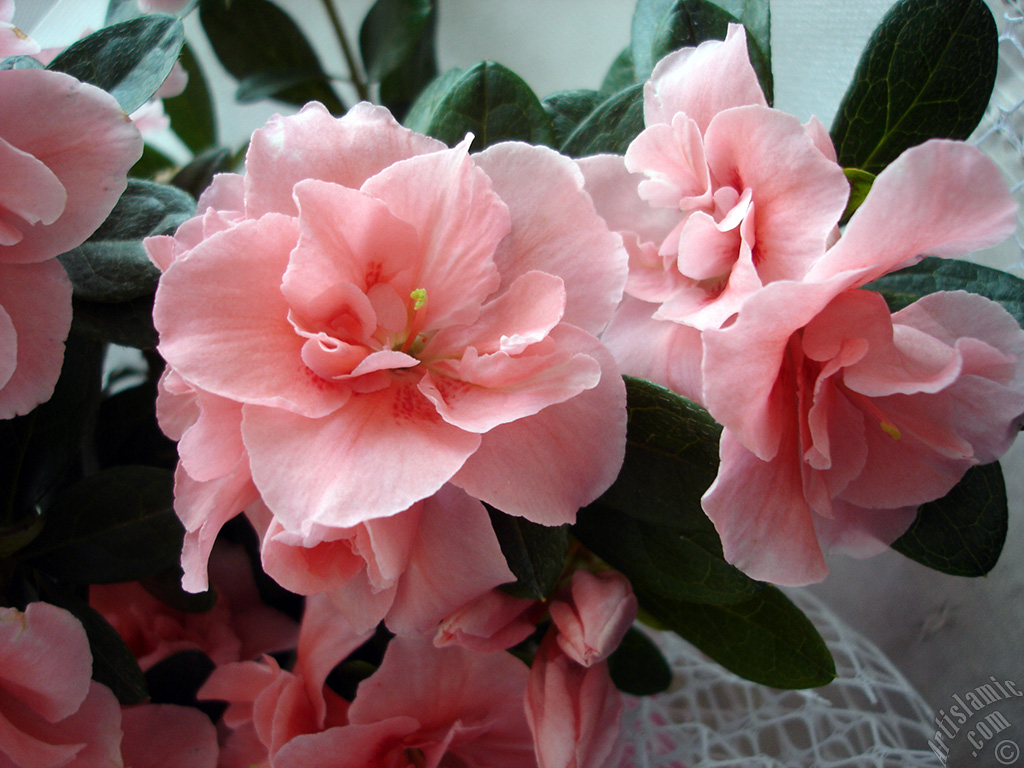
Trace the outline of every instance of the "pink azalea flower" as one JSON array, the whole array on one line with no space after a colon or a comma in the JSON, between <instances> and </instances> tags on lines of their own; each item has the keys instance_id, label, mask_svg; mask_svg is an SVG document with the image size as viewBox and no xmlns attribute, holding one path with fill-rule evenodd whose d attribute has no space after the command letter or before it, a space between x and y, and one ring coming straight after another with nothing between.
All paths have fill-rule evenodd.
<instances>
[{"instance_id":1,"label":"pink azalea flower","mask_svg":"<svg viewBox=\"0 0 1024 768\"><path fill-rule=\"evenodd\" d=\"M573 574L569 589L549 606L553 624L557 631L556 640L563 653L582 666L589 667L606 659L618 646L637 615L638 603L628 579L613 570L595 574L578 568Z\"/></svg>"},{"instance_id":2,"label":"pink azalea flower","mask_svg":"<svg viewBox=\"0 0 1024 768\"><path fill-rule=\"evenodd\" d=\"M386 768L409 765L437 768L453 764L470 768L528 768L535 765L532 740L523 707L523 698L529 672L523 662L504 652L478 653L455 647L436 649L427 640L399 636L390 641L380 668L360 685L348 712L348 724L293 739L276 754L274 768L305 768L313 764L327 768Z\"/></svg>"},{"instance_id":3,"label":"pink azalea flower","mask_svg":"<svg viewBox=\"0 0 1024 768\"><path fill-rule=\"evenodd\" d=\"M346 529L406 511L449 483L511 514L549 525L568 522L612 482L622 461L625 427L624 388L613 360L596 338L621 297L626 265L620 242L597 217L575 165L549 149L504 143L471 158L465 143L453 149L403 128L384 109L360 104L338 120L314 103L293 117L275 118L252 137L245 176L220 177L200 202L200 215L183 225L174 237L147 240L152 260L164 270L153 314L176 389L238 425L230 436L211 438L211 444L232 443L231 457L245 458L248 474L220 473L251 484L282 530L315 546L324 531ZM224 521L190 505L180 492L175 505L200 554ZM200 448L198 439L179 447L182 463L194 481ZM183 564L194 585L201 558Z\"/></svg>"},{"instance_id":4,"label":"pink azalea flower","mask_svg":"<svg viewBox=\"0 0 1024 768\"><path fill-rule=\"evenodd\" d=\"M171 655L186 650L201 650L217 665L293 648L299 627L290 618L262 603L252 577L248 558L240 548L222 545L215 551L211 564L214 585L219 596L212 610L200 613L186 613L173 609L154 597L136 582L90 586L89 604L104 616L118 632L135 655L144 671Z\"/></svg>"},{"instance_id":5,"label":"pink azalea flower","mask_svg":"<svg viewBox=\"0 0 1024 768\"><path fill-rule=\"evenodd\" d=\"M0 763L19 768L85 768L98 765L119 765L121 757L121 710L115 697L107 687L91 681L92 657L87 638L80 622L64 609L38 602L29 604L24 613L15 609L0 607Z\"/></svg>"},{"instance_id":6,"label":"pink azalea flower","mask_svg":"<svg viewBox=\"0 0 1024 768\"><path fill-rule=\"evenodd\" d=\"M908 528L919 505L945 495L972 465L994 461L1008 449L1024 420L1024 333L1010 314L988 299L961 292L931 294L891 316L880 295L856 288L927 253L946 257L993 245L1007 236L1015 227L1015 207L996 168L977 149L957 142L933 141L906 152L878 176L867 199L848 224L842 237L801 281L777 281L749 296L728 328L703 331L703 399L711 414L724 425L719 476L702 501L721 536L726 558L756 578L794 586L819 581L827 574L822 547L868 556L885 547Z\"/></svg>"},{"instance_id":7,"label":"pink azalea flower","mask_svg":"<svg viewBox=\"0 0 1024 768\"><path fill-rule=\"evenodd\" d=\"M102 223L125 188L127 172L141 154L142 143L138 133L109 94L58 72L25 69L0 71L0 101L6 106L0 113L0 162L5 170L0 183L0 419L24 414L51 396L61 368L65 340L71 321L71 287L63 269L54 257L82 243Z\"/></svg>"},{"instance_id":8,"label":"pink azalea flower","mask_svg":"<svg viewBox=\"0 0 1024 768\"><path fill-rule=\"evenodd\" d=\"M606 768L617 765L621 747L618 737L624 702L621 694L612 682L606 660L584 667L564 653L557 639L558 631L552 628L545 636L531 666L525 700L527 717L533 736L538 768Z\"/></svg>"},{"instance_id":9,"label":"pink azalea flower","mask_svg":"<svg viewBox=\"0 0 1024 768\"><path fill-rule=\"evenodd\" d=\"M505 650L525 640L535 631L537 622L544 616L544 602L513 597L500 589L493 589L446 617L437 628L433 641L436 647L456 645L478 652L489 652Z\"/></svg>"}]
</instances>

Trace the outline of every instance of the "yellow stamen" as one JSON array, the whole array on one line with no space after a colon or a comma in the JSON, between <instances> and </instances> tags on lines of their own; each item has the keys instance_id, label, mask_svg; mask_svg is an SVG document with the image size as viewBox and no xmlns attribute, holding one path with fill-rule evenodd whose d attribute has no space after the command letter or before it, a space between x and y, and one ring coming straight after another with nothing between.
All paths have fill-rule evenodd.
<instances>
[{"instance_id":1,"label":"yellow stamen","mask_svg":"<svg viewBox=\"0 0 1024 768\"><path fill-rule=\"evenodd\" d=\"M895 440L901 440L901 433L897 427L891 423L883 420L880 424L881 429L892 438Z\"/></svg>"},{"instance_id":2,"label":"yellow stamen","mask_svg":"<svg viewBox=\"0 0 1024 768\"><path fill-rule=\"evenodd\" d=\"M414 301L413 306L414 312L421 309L427 304L427 291L423 288L417 288L411 292L410 297Z\"/></svg>"}]
</instances>

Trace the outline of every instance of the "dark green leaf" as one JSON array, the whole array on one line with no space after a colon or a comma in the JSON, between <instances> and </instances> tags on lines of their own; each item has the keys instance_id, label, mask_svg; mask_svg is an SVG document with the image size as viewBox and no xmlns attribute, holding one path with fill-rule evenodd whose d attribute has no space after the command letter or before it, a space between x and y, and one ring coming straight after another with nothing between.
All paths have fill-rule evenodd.
<instances>
[{"instance_id":1,"label":"dark green leaf","mask_svg":"<svg viewBox=\"0 0 1024 768\"><path fill-rule=\"evenodd\" d=\"M22 519L0 526L0 560L4 559L28 545L37 537L44 527L44 517L33 512Z\"/></svg>"},{"instance_id":2,"label":"dark green leaf","mask_svg":"<svg viewBox=\"0 0 1024 768\"><path fill-rule=\"evenodd\" d=\"M884 296L891 310L896 311L924 296L939 291L963 290L979 294L999 303L1015 318L1020 325L1024 327L1024 280L1003 271L960 260L928 257L917 264L883 276L864 287L879 292Z\"/></svg>"},{"instance_id":3,"label":"dark green leaf","mask_svg":"<svg viewBox=\"0 0 1024 768\"><path fill-rule=\"evenodd\" d=\"M195 213L195 202L188 194L174 187L133 178L106 220L86 242L58 257L71 279L76 297L84 301L120 303L151 294L155 291L160 271L148 258L142 243L143 237L173 233L181 223Z\"/></svg>"},{"instance_id":4,"label":"dark green leaf","mask_svg":"<svg viewBox=\"0 0 1024 768\"><path fill-rule=\"evenodd\" d=\"M998 56L997 30L992 15L983 0L901 0L892 7L873 34L858 65L854 78L841 104L831 132L841 165L878 173L905 150L932 138L966 139L979 122L988 103L995 79Z\"/></svg>"},{"instance_id":5,"label":"dark green leaf","mask_svg":"<svg viewBox=\"0 0 1024 768\"><path fill-rule=\"evenodd\" d=\"M171 122L171 126L174 132L193 153L199 153L215 145L217 140L217 131L215 114L208 87L202 70L190 47L186 44L181 50L180 63L188 75L188 83L180 95L162 100L164 109Z\"/></svg>"},{"instance_id":6,"label":"dark green leaf","mask_svg":"<svg viewBox=\"0 0 1024 768\"><path fill-rule=\"evenodd\" d=\"M609 657L609 670L612 680L618 689L628 694L639 696L654 695L666 691L672 680L672 672L667 662L655 644L644 634L632 626L627 632L619 646Z\"/></svg>"},{"instance_id":7,"label":"dark green leaf","mask_svg":"<svg viewBox=\"0 0 1024 768\"><path fill-rule=\"evenodd\" d=\"M408 111L403 121L404 125L412 130L422 133L426 132L439 108L440 104L448 95L452 87L466 72L459 68L452 68L435 77L420 93Z\"/></svg>"},{"instance_id":8,"label":"dark green leaf","mask_svg":"<svg viewBox=\"0 0 1024 768\"><path fill-rule=\"evenodd\" d=\"M149 696L145 679L135 656L120 635L100 613L89 606L85 601L63 591L59 592L51 588L43 590L47 601L67 610L80 620L86 632L93 658L92 679L110 688L121 704L126 706L146 702Z\"/></svg>"},{"instance_id":9,"label":"dark green leaf","mask_svg":"<svg viewBox=\"0 0 1024 768\"><path fill-rule=\"evenodd\" d=\"M542 105L547 112L551 119L556 144L561 146L584 119L591 114L594 110L605 98L601 92L591 90L579 89L573 90L559 91L548 96L543 100Z\"/></svg>"},{"instance_id":10,"label":"dark green leaf","mask_svg":"<svg viewBox=\"0 0 1024 768\"><path fill-rule=\"evenodd\" d=\"M103 26L108 26L126 21L141 16L142 12L138 7L135 0L111 0L108 4L105 18Z\"/></svg>"},{"instance_id":11,"label":"dark green leaf","mask_svg":"<svg viewBox=\"0 0 1024 768\"><path fill-rule=\"evenodd\" d=\"M37 508L46 511L56 489L65 484L75 467L83 434L93 416L100 398L104 349L101 344L72 334L66 342L63 367L52 397L25 415L0 422L0 519L15 525L27 521L37 514Z\"/></svg>"},{"instance_id":12,"label":"dark green leaf","mask_svg":"<svg viewBox=\"0 0 1024 768\"><path fill-rule=\"evenodd\" d=\"M771 63L771 25L770 0L710 0L737 20L746 28L749 59L757 74L768 104L773 104L773 79Z\"/></svg>"},{"instance_id":13,"label":"dark green leaf","mask_svg":"<svg viewBox=\"0 0 1024 768\"><path fill-rule=\"evenodd\" d=\"M693 602L721 603L746 600L764 587L724 561L719 536L701 508L700 498L714 480L718 466L717 445L720 428L703 409L667 389L645 381L627 378L627 444L624 465L616 481L597 501L579 512L573 533L590 550L626 575L637 588Z\"/></svg>"},{"instance_id":14,"label":"dark green leaf","mask_svg":"<svg viewBox=\"0 0 1024 768\"><path fill-rule=\"evenodd\" d=\"M166 605L176 610L186 613L203 613L212 609L217 602L218 594L212 587L202 593L192 593L184 591L181 586L183 572L180 565L159 572L141 579L139 583L150 594Z\"/></svg>"},{"instance_id":15,"label":"dark green leaf","mask_svg":"<svg viewBox=\"0 0 1024 768\"><path fill-rule=\"evenodd\" d=\"M484 61L453 76L443 75L427 89L410 112L407 121L410 127L439 139L452 146L461 142L470 131L475 135L470 150L478 151L501 141L518 140L536 144L553 144L554 136L550 118L529 86L517 75L498 63Z\"/></svg>"},{"instance_id":16,"label":"dark green leaf","mask_svg":"<svg viewBox=\"0 0 1024 768\"><path fill-rule=\"evenodd\" d=\"M156 381L151 377L136 386L131 386L103 399L97 416L95 432L96 457L100 467L137 463L174 469L177 463L176 444L165 436L159 427L153 406L157 396Z\"/></svg>"},{"instance_id":17,"label":"dark green leaf","mask_svg":"<svg viewBox=\"0 0 1024 768\"><path fill-rule=\"evenodd\" d=\"M972 467L958 484L943 498L923 505L910 529L891 546L896 551L932 569L952 575L973 577L986 575L996 564L1005 542L1008 516L1007 498L1003 473L999 463Z\"/></svg>"},{"instance_id":18,"label":"dark green leaf","mask_svg":"<svg viewBox=\"0 0 1024 768\"><path fill-rule=\"evenodd\" d=\"M661 623L694 645L724 667L749 680L776 688L799 689L825 685L836 677L835 665L827 646L806 616L775 587L767 587L747 601L719 605L690 603L648 593L638 593L639 603Z\"/></svg>"},{"instance_id":19,"label":"dark green leaf","mask_svg":"<svg viewBox=\"0 0 1024 768\"><path fill-rule=\"evenodd\" d=\"M538 600L544 599L555 586L564 567L568 548L568 532L566 526L550 527L537 524L520 517L508 515L488 506L491 522L506 560L517 581L503 588L516 597Z\"/></svg>"},{"instance_id":20,"label":"dark green leaf","mask_svg":"<svg viewBox=\"0 0 1024 768\"><path fill-rule=\"evenodd\" d=\"M312 47L292 18L276 5L266 0L201 0L199 6L201 23L215 53L227 71L242 83L253 77L269 81L283 73L290 77L297 73L307 73L299 84L286 78L280 83L282 87L273 93L274 98L290 104L302 105L310 101L321 101L332 114L342 114L346 109L332 89Z\"/></svg>"},{"instance_id":21,"label":"dark green leaf","mask_svg":"<svg viewBox=\"0 0 1024 768\"><path fill-rule=\"evenodd\" d=\"M166 658L155 664L144 673L152 703L175 704L181 706L196 706L196 693L212 672L215 666L208 656L198 649L180 652Z\"/></svg>"},{"instance_id":22,"label":"dark green leaf","mask_svg":"<svg viewBox=\"0 0 1024 768\"><path fill-rule=\"evenodd\" d=\"M174 566L180 558L183 529L173 510L173 471L143 466L120 466L103 470L80 481L59 495L48 512L46 528L31 546L21 551L20 557L52 576L80 583L106 583L136 580Z\"/></svg>"},{"instance_id":23,"label":"dark green leaf","mask_svg":"<svg viewBox=\"0 0 1024 768\"><path fill-rule=\"evenodd\" d=\"M438 73L436 54L436 12L431 18L428 30L421 36L417 45L410 56L403 64L386 75L380 83L380 102L388 107L398 119L402 120L419 95L432 81Z\"/></svg>"},{"instance_id":24,"label":"dark green leaf","mask_svg":"<svg viewBox=\"0 0 1024 768\"><path fill-rule=\"evenodd\" d=\"M874 182L876 176L860 169L846 168L844 171L851 188L846 208L841 218L841 224L845 224L865 200Z\"/></svg>"},{"instance_id":25,"label":"dark green leaf","mask_svg":"<svg viewBox=\"0 0 1024 768\"><path fill-rule=\"evenodd\" d=\"M175 161L146 143L142 155L129 172L129 177L145 179L152 179L163 172L175 166Z\"/></svg>"},{"instance_id":26,"label":"dark green leaf","mask_svg":"<svg viewBox=\"0 0 1024 768\"><path fill-rule=\"evenodd\" d=\"M643 99L643 85L637 84L626 89L605 100L585 119L577 127L561 145L561 151L572 157L581 157L603 153L624 154L630 143L644 128Z\"/></svg>"},{"instance_id":27,"label":"dark green leaf","mask_svg":"<svg viewBox=\"0 0 1024 768\"><path fill-rule=\"evenodd\" d=\"M177 58L184 41L184 31L180 20L167 15L155 14L134 19L104 28L72 44L51 61L47 69L63 72L104 89L113 95L126 113L132 113L150 99L167 77Z\"/></svg>"},{"instance_id":28,"label":"dark green leaf","mask_svg":"<svg viewBox=\"0 0 1024 768\"><path fill-rule=\"evenodd\" d=\"M275 98L277 94L293 87L300 87L306 83L316 79L321 75L315 70L282 70L262 71L240 78L235 94L236 101L241 104L251 104L270 98Z\"/></svg>"},{"instance_id":29,"label":"dark green leaf","mask_svg":"<svg viewBox=\"0 0 1024 768\"><path fill-rule=\"evenodd\" d=\"M114 304L73 299L73 311L72 332L87 338L140 349L150 349L155 348L159 340L158 334L153 324L152 314L153 308L153 295L147 295L125 302Z\"/></svg>"},{"instance_id":30,"label":"dark green leaf","mask_svg":"<svg viewBox=\"0 0 1024 768\"><path fill-rule=\"evenodd\" d=\"M613 95L619 91L634 85L638 82L633 65L631 47L626 47L618 55L609 68L600 86L600 92L605 97Z\"/></svg>"},{"instance_id":31,"label":"dark green leaf","mask_svg":"<svg viewBox=\"0 0 1024 768\"><path fill-rule=\"evenodd\" d=\"M433 21L436 14L432 0L376 0L365 17L359 32L360 52L368 78L374 82L379 82L411 59L422 38L433 31Z\"/></svg>"},{"instance_id":32,"label":"dark green leaf","mask_svg":"<svg viewBox=\"0 0 1024 768\"><path fill-rule=\"evenodd\" d=\"M211 183L214 175L233 170L235 159L231 150L226 148L212 148L198 155L188 164L179 170L171 180L171 185L180 189L197 199L207 188Z\"/></svg>"},{"instance_id":33,"label":"dark green leaf","mask_svg":"<svg viewBox=\"0 0 1024 768\"><path fill-rule=\"evenodd\" d=\"M43 64L33 57L26 55L13 56L0 60L0 71L18 69L41 69L45 68Z\"/></svg>"}]
</instances>

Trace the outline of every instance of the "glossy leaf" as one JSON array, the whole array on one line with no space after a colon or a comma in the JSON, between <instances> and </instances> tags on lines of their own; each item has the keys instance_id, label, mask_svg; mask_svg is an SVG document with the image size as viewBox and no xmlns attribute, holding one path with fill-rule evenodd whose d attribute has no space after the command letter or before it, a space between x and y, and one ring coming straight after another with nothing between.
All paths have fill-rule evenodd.
<instances>
[{"instance_id":1,"label":"glossy leaf","mask_svg":"<svg viewBox=\"0 0 1024 768\"><path fill-rule=\"evenodd\" d=\"M342 114L346 109L331 87L313 48L290 16L269 0L201 0L199 6L201 23L215 53L227 71L243 84L251 77L262 83L276 82L277 90L268 87L267 94L281 101L300 106L310 101L321 101L332 114Z\"/></svg>"},{"instance_id":2,"label":"glossy leaf","mask_svg":"<svg viewBox=\"0 0 1024 768\"><path fill-rule=\"evenodd\" d=\"M850 193L845 210L839 223L845 224L865 200L875 180L875 175L869 173L860 169L852 168L845 168L844 172L850 185Z\"/></svg>"},{"instance_id":3,"label":"glossy leaf","mask_svg":"<svg viewBox=\"0 0 1024 768\"><path fill-rule=\"evenodd\" d=\"M517 581L502 588L516 597L538 600L546 598L555 586L564 567L568 546L568 531L566 526L549 527L537 524L523 518L508 515L488 506L492 525L509 568L516 576Z\"/></svg>"},{"instance_id":4,"label":"glossy leaf","mask_svg":"<svg viewBox=\"0 0 1024 768\"><path fill-rule=\"evenodd\" d=\"M141 157L129 171L129 176L135 178L152 179L163 172L175 166L175 161L150 145L146 144Z\"/></svg>"},{"instance_id":5,"label":"glossy leaf","mask_svg":"<svg viewBox=\"0 0 1024 768\"><path fill-rule=\"evenodd\" d=\"M767 0L638 0L634 13L631 31L631 52L635 76L640 82L649 78L657 62L666 55L682 47L695 46L707 40L724 40L730 23L742 23L747 31L748 54L769 104L772 100L773 84L771 67L770 32L770 14Z\"/></svg>"},{"instance_id":6,"label":"glossy leaf","mask_svg":"<svg viewBox=\"0 0 1024 768\"><path fill-rule=\"evenodd\" d=\"M184 30L181 22L172 16L153 14L105 27L69 46L51 61L47 69L63 72L104 89L113 95L126 113L132 113L150 99L167 77L177 58L184 42Z\"/></svg>"},{"instance_id":7,"label":"glossy leaf","mask_svg":"<svg viewBox=\"0 0 1024 768\"><path fill-rule=\"evenodd\" d=\"M624 636L619 646L608 659L610 675L617 688L625 693L637 696L646 696L661 693L668 689L672 680L671 668L658 648L645 634L632 626Z\"/></svg>"},{"instance_id":8,"label":"glossy leaf","mask_svg":"<svg viewBox=\"0 0 1024 768\"><path fill-rule=\"evenodd\" d=\"M638 82L633 64L631 47L627 47L623 49L610 66L604 77L600 87L600 93L607 97L613 95L619 91L634 85Z\"/></svg>"},{"instance_id":9,"label":"glossy leaf","mask_svg":"<svg viewBox=\"0 0 1024 768\"><path fill-rule=\"evenodd\" d=\"M638 593L639 604L663 625L681 636L724 667L746 679L776 688L797 689L823 686L836 677L835 665L827 646L811 622L782 592L773 587L767 587L747 601L718 605L690 603L648 593Z\"/></svg>"},{"instance_id":10,"label":"glossy leaf","mask_svg":"<svg viewBox=\"0 0 1024 768\"><path fill-rule=\"evenodd\" d=\"M560 150L571 157L582 157L603 153L624 154L630 143L644 128L643 101L643 85L637 84L619 92L605 100L583 120L561 145Z\"/></svg>"},{"instance_id":11,"label":"glossy leaf","mask_svg":"<svg viewBox=\"0 0 1024 768\"><path fill-rule=\"evenodd\" d=\"M0 61L0 71L18 69L43 69L46 67L40 62L31 56L25 55L18 55L5 58Z\"/></svg>"},{"instance_id":12,"label":"glossy leaf","mask_svg":"<svg viewBox=\"0 0 1024 768\"><path fill-rule=\"evenodd\" d=\"M195 203L191 196L174 187L137 179L129 179L127 188L106 220L86 242L58 257L71 279L76 297L85 301L119 303L151 294L155 291L160 272L147 255L141 239L148 236L173 233L181 223L195 214Z\"/></svg>"},{"instance_id":13,"label":"glossy leaf","mask_svg":"<svg viewBox=\"0 0 1024 768\"><path fill-rule=\"evenodd\" d=\"M583 89L560 91L549 95L542 101L542 105L551 119L555 137L555 142L559 145L564 143L581 122L589 116L604 100L605 96L598 91Z\"/></svg>"},{"instance_id":14,"label":"glossy leaf","mask_svg":"<svg viewBox=\"0 0 1024 768\"><path fill-rule=\"evenodd\" d=\"M840 164L877 174L905 150L932 138L966 139L976 127L989 102L996 73L998 57L997 31L992 15L983 0L901 0L892 7L873 34L860 61L851 84L841 104L831 132Z\"/></svg>"},{"instance_id":15,"label":"glossy leaf","mask_svg":"<svg viewBox=\"0 0 1024 768\"><path fill-rule=\"evenodd\" d=\"M923 296L939 291L963 290L979 294L999 303L1015 318L1020 325L1024 327L1024 280L1003 271L961 260L927 257L917 264L886 275L865 286L882 294L893 311L903 308Z\"/></svg>"},{"instance_id":16,"label":"glossy leaf","mask_svg":"<svg viewBox=\"0 0 1024 768\"><path fill-rule=\"evenodd\" d=\"M1008 510L1004 477L999 462L972 467L960 482L943 498L921 506L913 526L891 546L898 552L928 567L951 575L976 577L986 575L995 565L1003 548L1007 534Z\"/></svg>"},{"instance_id":17,"label":"glossy leaf","mask_svg":"<svg viewBox=\"0 0 1024 768\"><path fill-rule=\"evenodd\" d=\"M381 103L388 107L398 119L402 119L420 94L438 74L436 54L436 12L431 18L428 28L420 38L418 44L403 64L392 71L381 80L379 89Z\"/></svg>"},{"instance_id":18,"label":"glossy leaf","mask_svg":"<svg viewBox=\"0 0 1024 768\"><path fill-rule=\"evenodd\" d=\"M217 140L216 118L208 86L201 68L190 47L186 44L182 49L179 61L188 75L188 82L181 94L163 100L163 107L170 120L173 131L193 153L199 153L215 145Z\"/></svg>"},{"instance_id":19,"label":"glossy leaf","mask_svg":"<svg viewBox=\"0 0 1024 768\"><path fill-rule=\"evenodd\" d=\"M59 495L48 512L45 530L31 546L19 553L19 558L55 577L81 583L107 583L136 580L173 566L180 558L183 529L173 510L173 471L143 466L119 466L103 470L78 482Z\"/></svg>"},{"instance_id":20,"label":"glossy leaf","mask_svg":"<svg viewBox=\"0 0 1024 768\"><path fill-rule=\"evenodd\" d=\"M518 140L536 144L553 144L554 136L551 120L534 93L520 77L500 64L484 61L464 71L455 70L444 74L427 88L408 113L406 125L454 146L464 139L467 133L475 135L470 149L475 152L502 141Z\"/></svg>"},{"instance_id":21,"label":"glossy leaf","mask_svg":"<svg viewBox=\"0 0 1024 768\"><path fill-rule=\"evenodd\" d=\"M436 13L432 0L376 0L364 18L359 35L360 51L367 76L372 82L379 82L400 68L412 58L422 38L433 31L433 23Z\"/></svg>"}]
</instances>

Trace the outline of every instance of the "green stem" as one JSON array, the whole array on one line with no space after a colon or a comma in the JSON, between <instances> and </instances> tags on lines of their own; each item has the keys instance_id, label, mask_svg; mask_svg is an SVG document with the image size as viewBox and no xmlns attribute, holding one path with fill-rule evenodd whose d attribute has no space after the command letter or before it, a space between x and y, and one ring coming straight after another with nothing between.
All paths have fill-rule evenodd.
<instances>
[{"instance_id":1,"label":"green stem","mask_svg":"<svg viewBox=\"0 0 1024 768\"><path fill-rule=\"evenodd\" d=\"M334 7L332 0L322 0L326 9L337 37L340 43L344 57L350 72L352 82L361 100L370 100L369 89L346 35L339 15Z\"/></svg>"}]
</instances>

